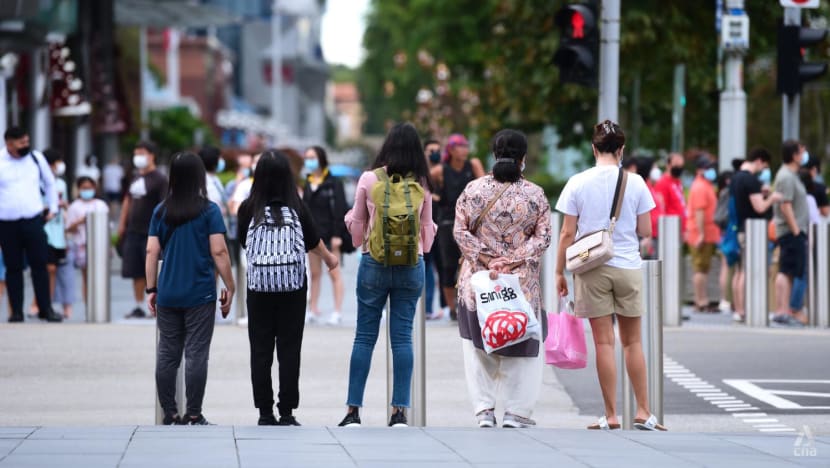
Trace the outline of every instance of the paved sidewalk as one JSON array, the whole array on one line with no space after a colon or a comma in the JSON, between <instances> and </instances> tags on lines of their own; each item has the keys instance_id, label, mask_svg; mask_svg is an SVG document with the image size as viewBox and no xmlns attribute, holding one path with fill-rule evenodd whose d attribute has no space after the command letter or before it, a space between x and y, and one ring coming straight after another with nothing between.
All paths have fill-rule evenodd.
<instances>
[{"instance_id":1,"label":"paved sidewalk","mask_svg":"<svg viewBox=\"0 0 830 468\"><path fill-rule=\"evenodd\" d=\"M256 427L228 426L196 427L129 426L125 427L47 428L0 428L0 468L49 467L77 468L188 467L200 468L319 467L418 467L441 468L470 467L640 467L644 465L667 467L786 467L790 466L825 467L830 465L830 438L821 437L798 443L793 436L675 433L649 433L637 431L596 432L549 429L512 430L508 429L400 428Z\"/></svg>"}]
</instances>

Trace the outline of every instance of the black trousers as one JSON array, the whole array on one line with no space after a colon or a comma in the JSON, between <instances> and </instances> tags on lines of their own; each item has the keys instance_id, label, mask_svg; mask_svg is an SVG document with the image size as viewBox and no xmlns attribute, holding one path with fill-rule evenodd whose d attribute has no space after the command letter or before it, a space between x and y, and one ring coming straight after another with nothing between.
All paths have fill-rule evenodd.
<instances>
[{"instance_id":1,"label":"black trousers","mask_svg":"<svg viewBox=\"0 0 830 468\"><path fill-rule=\"evenodd\" d=\"M178 414L175 398L177 372L180 365L183 351L186 360L185 371L186 414L193 416L201 414L207 378L209 351L214 330L216 303L211 302L194 307L178 308L158 307L157 322L159 337L156 365L156 382L159 401L166 414Z\"/></svg>"},{"instance_id":2,"label":"black trousers","mask_svg":"<svg viewBox=\"0 0 830 468\"><path fill-rule=\"evenodd\" d=\"M253 395L255 407L266 413L274 406L274 395L271 376L275 346L279 369L279 387L277 407L281 415L286 415L299 406L299 378L301 349L304 327L307 289L305 285L301 290L281 293L266 293L247 290L248 331L251 355L250 360Z\"/></svg>"},{"instance_id":3,"label":"black trousers","mask_svg":"<svg viewBox=\"0 0 830 468\"><path fill-rule=\"evenodd\" d=\"M24 257L30 268L36 302L42 318L52 314L51 299L49 287L49 278L47 270L47 260L48 254L46 234L44 230L44 218L40 215L33 218L10 221L0 221L0 247L3 253L3 258L6 268L6 280L12 316L23 318L24 288L23 274L24 266Z\"/></svg>"}]
</instances>

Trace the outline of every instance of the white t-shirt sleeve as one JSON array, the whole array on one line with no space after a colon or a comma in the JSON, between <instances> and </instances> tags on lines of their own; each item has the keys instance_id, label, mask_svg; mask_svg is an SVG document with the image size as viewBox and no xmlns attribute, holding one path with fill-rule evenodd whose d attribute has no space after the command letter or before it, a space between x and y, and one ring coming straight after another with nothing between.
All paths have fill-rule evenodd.
<instances>
[{"instance_id":1,"label":"white t-shirt sleeve","mask_svg":"<svg viewBox=\"0 0 830 468\"><path fill-rule=\"evenodd\" d=\"M578 215L577 202L575 194L577 184L578 185L576 177L572 177L565 185L556 204L555 209L560 212L567 215L576 216Z\"/></svg>"},{"instance_id":2,"label":"white t-shirt sleeve","mask_svg":"<svg viewBox=\"0 0 830 468\"><path fill-rule=\"evenodd\" d=\"M637 214L640 215L648 212L652 210L657 206L652 196L650 191L643 181L641 179L637 181L639 194L639 198L637 206Z\"/></svg>"}]
</instances>

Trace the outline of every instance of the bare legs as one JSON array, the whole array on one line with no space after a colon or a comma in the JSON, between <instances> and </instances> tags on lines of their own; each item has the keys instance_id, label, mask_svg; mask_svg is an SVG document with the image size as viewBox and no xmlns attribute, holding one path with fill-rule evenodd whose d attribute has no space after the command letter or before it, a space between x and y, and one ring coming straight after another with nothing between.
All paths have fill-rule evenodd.
<instances>
[{"instance_id":1,"label":"bare legs","mask_svg":"<svg viewBox=\"0 0 830 468\"><path fill-rule=\"evenodd\" d=\"M312 314L316 317L320 317L319 304L319 300L321 288L322 274L322 259L315 255L308 255L311 275L310 296L310 302L309 307ZM340 268L328 272L332 283L334 298L334 311L337 313L342 312L342 306L344 298L344 285ZM333 255L340 256L340 248L331 248Z\"/></svg>"},{"instance_id":2,"label":"bare legs","mask_svg":"<svg viewBox=\"0 0 830 468\"><path fill-rule=\"evenodd\" d=\"M709 300L707 288L707 280L708 276L707 273L695 272L693 276L693 284L695 300L695 305L699 308L706 308L709 304Z\"/></svg>"},{"instance_id":3,"label":"bare legs","mask_svg":"<svg viewBox=\"0 0 830 468\"><path fill-rule=\"evenodd\" d=\"M596 363L599 381L605 407L605 415L609 424L618 424L616 405L616 378L617 374L615 358L615 337L612 316L590 319L591 327L596 349ZM632 383L637 404L636 418L646 419L650 416L647 391L647 382L645 364L641 341L640 323L641 319L617 316L627 372Z\"/></svg>"}]
</instances>

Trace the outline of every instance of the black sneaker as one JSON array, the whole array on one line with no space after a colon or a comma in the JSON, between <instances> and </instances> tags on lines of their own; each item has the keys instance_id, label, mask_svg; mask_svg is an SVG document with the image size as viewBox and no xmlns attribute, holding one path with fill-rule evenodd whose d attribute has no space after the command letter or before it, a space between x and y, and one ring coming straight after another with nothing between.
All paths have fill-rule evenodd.
<instances>
[{"instance_id":1,"label":"black sneaker","mask_svg":"<svg viewBox=\"0 0 830 468\"><path fill-rule=\"evenodd\" d=\"M407 420L404 409L399 409L393 413L390 419L389 427L408 427Z\"/></svg>"},{"instance_id":2,"label":"black sneaker","mask_svg":"<svg viewBox=\"0 0 830 468\"><path fill-rule=\"evenodd\" d=\"M279 420L278 425L283 426L301 426L301 425L293 415L282 415Z\"/></svg>"},{"instance_id":3,"label":"black sneaker","mask_svg":"<svg viewBox=\"0 0 830 468\"><path fill-rule=\"evenodd\" d=\"M24 322L24 318L23 314L12 314L8 319L9 324L10 323L19 323Z\"/></svg>"},{"instance_id":4,"label":"black sneaker","mask_svg":"<svg viewBox=\"0 0 830 468\"><path fill-rule=\"evenodd\" d=\"M206 420L202 414L197 415L199 416L192 416L190 415L186 416L182 422L183 425L199 426L200 425L214 425L207 420Z\"/></svg>"},{"instance_id":5,"label":"black sneaker","mask_svg":"<svg viewBox=\"0 0 830 468\"><path fill-rule=\"evenodd\" d=\"M131 313L125 316L125 318L130 319L137 319L146 318L147 316L146 312L139 307L136 307Z\"/></svg>"},{"instance_id":6,"label":"black sneaker","mask_svg":"<svg viewBox=\"0 0 830 468\"><path fill-rule=\"evenodd\" d=\"M38 313L38 318L45 321L50 322L62 322L63 318L59 315L54 313L55 312L52 312L48 314L44 314Z\"/></svg>"},{"instance_id":7,"label":"black sneaker","mask_svg":"<svg viewBox=\"0 0 830 468\"><path fill-rule=\"evenodd\" d=\"M182 424L181 417L177 414L166 414L163 419L162 425L180 425Z\"/></svg>"},{"instance_id":8,"label":"black sneaker","mask_svg":"<svg viewBox=\"0 0 830 468\"><path fill-rule=\"evenodd\" d=\"M361 427L361 421L359 415L359 411L356 409L348 412L344 419L337 425L340 427Z\"/></svg>"},{"instance_id":9,"label":"black sneaker","mask_svg":"<svg viewBox=\"0 0 830 468\"><path fill-rule=\"evenodd\" d=\"M279 425L279 423L275 417L273 413L268 415L260 416L258 421L258 425L261 426L272 426Z\"/></svg>"}]
</instances>

